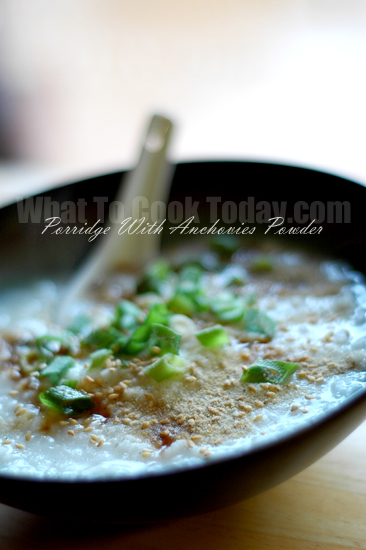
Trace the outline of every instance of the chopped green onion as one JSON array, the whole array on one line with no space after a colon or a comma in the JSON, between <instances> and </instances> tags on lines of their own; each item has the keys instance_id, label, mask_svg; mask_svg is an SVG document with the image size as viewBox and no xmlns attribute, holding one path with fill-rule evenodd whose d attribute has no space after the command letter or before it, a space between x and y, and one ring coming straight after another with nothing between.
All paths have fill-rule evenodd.
<instances>
[{"instance_id":1,"label":"chopped green onion","mask_svg":"<svg viewBox=\"0 0 366 550\"><path fill-rule=\"evenodd\" d=\"M172 314L164 303L157 303L152 305L149 311L145 321L146 325L150 325L154 323L158 323L164 325L168 325L170 319Z\"/></svg>"},{"instance_id":2,"label":"chopped green onion","mask_svg":"<svg viewBox=\"0 0 366 550\"><path fill-rule=\"evenodd\" d=\"M275 331L275 322L270 318L263 312L257 309L247 309L244 314L244 327L247 332L256 333L261 334L273 338Z\"/></svg>"},{"instance_id":3,"label":"chopped green onion","mask_svg":"<svg viewBox=\"0 0 366 550\"><path fill-rule=\"evenodd\" d=\"M226 259L230 258L235 251L239 248L240 244L240 239L234 235L230 235L225 234L221 235L218 235L212 238L210 243L212 248L216 250L222 258L226 258Z\"/></svg>"},{"instance_id":4,"label":"chopped green onion","mask_svg":"<svg viewBox=\"0 0 366 550\"><path fill-rule=\"evenodd\" d=\"M66 385L60 385L62 386L51 387L51 388L40 393L39 398L42 403L48 407L56 410L64 414L69 415L77 414L94 407L94 402L92 398L85 394L73 388Z\"/></svg>"},{"instance_id":5,"label":"chopped green onion","mask_svg":"<svg viewBox=\"0 0 366 550\"><path fill-rule=\"evenodd\" d=\"M190 265L182 268L179 274L179 279L178 288L183 291L189 292L193 292L198 289L198 285L201 279L203 271L202 268L196 265Z\"/></svg>"},{"instance_id":6,"label":"chopped green onion","mask_svg":"<svg viewBox=\"0 0 366 550\"><path fill-rule=\"evenodd\" d=\"M78 381L79 380L62 380L60 384L68 386L74 389L76 389L76 388Z\"/></svg>"},{"instance_id":7,"label":"chopped green onion","mask_svg":"<svg viewBox=\"0 0 366 550\"><path fill-rule=\"evenodd\" d=\"M176 293L170 300L167 304L168 308L175 313L182 314L189 316L192 316L196 311L196 305L193 299L188 295L181 291L177 291Z\"/></svg>"},{"instance_id":8,"label":"chopped green onion","mask_svg":"<svg viewBox=\"0 0 366 550\"><path fill-rule=\"evenodd\" d=\"M134 355L139 353L144 350L146 346L150 336L152 328L148 325L143 324L136 329L132 335L130 339L126 345L123 351L128 355Z\"/></svg>"},{"instance_id":9,"label":"chopped green onion","mask_svg":"<svg viewBox=\"0 0 366 550\"><path fill-rule=\"evenodd\" d=\"M64 340L60 337L55 336L51 335L45 335L36 339L36 345L40 353L43 357L50 358L59 352L63 346Z\"/></svg>"},{"instance_id":10,"label":"chopped green onion","mask_svg":"<svg viewBox=\"0 0 366 550\"><path fill-rule=\"evenodd\" d=\"M166 379L183 373L187 364L186 360L176 355L172 354L165 354L165 355L150 365L145 369L145 373L156 382L160 382Z\"/></svg>"},{"instance_id":11,"label":"chopped green onion","mask_svg":"<svg viewBox=\"0 0 366 550\"><path fill-rule=\"evenodd\" d=\"M261 256L256 258L251 262L250 268L252 272L259 273L268 272L273 270L273 262L269 257L265 256Z\"/></svg>"},{"instance_id":12,"label":"chopped green onion","mask_svg":"<svg viewBox=\"0 0 366 550\"><path fill-rule=\"evenodd\" d=\"M52 385L56 385L64 375L67 371L75 365L75 361L72 357L68 356L57 356L40 372L40 378L47 377L50 381Z\"/></svg>"},{"instance_id":13,"label":"chopped green onion","mask_svg":"<svg viewBox=\"0 0 366 550\"><path fill-rule=\"evenodd\" d=\"M243 318L244 312L244 308L239 298L229 292L225 292L220 296L213 298L210 305L212 311L219 321L226 323L232 323L239 322Z\"/></svg>"},{"instance_id":14,"label":"chopped green onion","mask_svg":"<svg viewBox=\"0 0 366 550\"><path fill-rule=\"evenodd\" d=\"M124 335L118 330L114 327L106 327L108 328L97 329L93 330L87 337L84 341L85 345L92 346L99 348L110 348L114 342Z\"/></svg>"},{"instance_id":15,"label":"chopped green onion","mask_svg":"<svg viewBox=\"0 0 366 550\"><path fill-rule=\"evenodd\" d=\"M206 347L218 347L223 345L229 342L229 336L225 329L220 325L214 325L216 326L209 327L195 333L195 335L202 345Z\"/></svg>"},{"instance_id":16,"label":"chopped green onion","mask_svg":"<svg viewBox=\"0 0 366 550\"><path fill-rule=\"evenodd\" d=\"M109 357L113 356L112 352L110 349L102 348L91 353L90 356L91 362L88 370L98 369L102 368Z\"/></svg>"},{"instance_id":17,"label":"chopped green onion","mask_svg":"<svg viewBox=\"0 0 366 550\"><path fill-rule=\"evenodd\" d=\"M170 264L165 260L158 260L150 265L147 269L145 273L139 282L137 286L137 291L139 294L149 292L155 292L160 294L163 284L167 277L170 272Z\"/></svg>"},{"instance_id":18,"label":"chopped green onion","mask_svg":"<svg viewBox=\"0 0 366 550\"><path fill-rule=\"evenodd\" d=\"M258 360L255 364L251 365L243 374L240 381L244 383L256 383L267 382L275 384L284 384L294 371L299 368L298 364L290 362L285 362L269 360Z\"/></svg>"},{"instance_id":19,"label":"chopped green onion","mask_svg":"<svg viewBox=\"0 0 366 550\"><path fill-rule=\"evenodd\" d=\"M154 323L152 326L151 334L149 340L149 350L151 354L159 355L163 355L167 353L176 354L176 356L179 352L181 336L168 327L160 324ZM159 349L160 351L153 350L155 348Z\"/></svg>"},{"instance_id":20,"label":"chopped green onion","mask_svg":"<svg viewBox=\"0 0 366 550\"><path fill-rule=\"evenodd\" d=\"M143 314L141 310L137 305L132 302L128 300L122 300L118 305L116 309L115 316L115 320L113 324L120 329L127 330L131 330L135 328L138 324L139 320L141 321L143 317Z\"/></svg>"},{"instance_id":21,"label":"chopped green onion","mask_svg":"<svg viewBox=\"0 0 366 550\"><path fill-rule=\"evenodd\" d=\"M120 355L118 354L124 353L125 346L126 346L129 340L129 336L127 335L122 335L116 339L111 345L110 347L111 353L112 351L114 355Z\"/></svg>"},{"instance_id":22,"label":"chopped green onion","mask_svg":"<svg viewBox=\"0 0 366 550\"><path fill-rule=\"evenodd\" d=\"M73 321L71 325L67 328L76 335L85 338L89 335L92 330L92 322L90 318L85 315L78 315Z\"/></svg>"}]
</instances>

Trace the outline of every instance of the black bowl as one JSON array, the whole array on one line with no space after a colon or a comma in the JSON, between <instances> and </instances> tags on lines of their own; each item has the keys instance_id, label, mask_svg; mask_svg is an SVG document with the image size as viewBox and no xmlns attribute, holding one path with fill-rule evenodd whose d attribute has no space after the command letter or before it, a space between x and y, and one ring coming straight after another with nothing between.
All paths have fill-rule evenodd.
<instances>
[{"instance_id":1,"label":"black bowl","mask_svg":"<svg viewBox=\"0 0 366 550\"><path fill-rule=\"evenodd\" d=\"M343 401L339 406L293 432L263 442L250 449L229 457L179 471L128 478L89 481L41 480L0 475L0 502L23 510L55 517L69 517L70 510L76 511L79 520L130 523L140 523L205 512L245 499L268 489L296 474L328 452L358 426L366 416L366 388ZM250 247L262 238L272 238L296 248L310 248L347 261L359 271L366 273L365 239L362 211L366 192L359 184L328 174L302 168L262 163L238 162L201 162L180 164L176 168L170 199L185 204L183 219L196 215L193 225L211 227L218 218L220 227L229 226L255 228L255 233L246 236ZM89 227L103 217L101 204L105 212L113 200L123 173L114 173L75 183L46 192L26 203L13 204L2 209L0 221L0 278L2 290L41 278L68 278L101 236L90 244L85 235L52 235L50 230L45 231L45 217L57 216L60 205L64 212L66 225L74 225L69 201L78 203ZM172 239L168 228L179 224L178 218L166 222L162 243L167 247ZM274 217L278 226L269 230ZM51 202L55 211L47 210ZM198 239L191 235L185 240ZM94 202L95 197L104 198Z\"/></svg>"}]
</instances>

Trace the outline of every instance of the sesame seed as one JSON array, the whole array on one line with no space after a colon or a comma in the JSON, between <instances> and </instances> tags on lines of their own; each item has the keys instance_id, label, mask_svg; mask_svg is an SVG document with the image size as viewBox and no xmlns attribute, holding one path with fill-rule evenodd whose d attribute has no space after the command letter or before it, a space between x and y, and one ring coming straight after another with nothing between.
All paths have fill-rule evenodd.
<instances>
[{"instance_id":1,"label":"sesame seed","mask_svg":"<svg viewBox=\"0 0 366 550\"><path fill-rule=\"evenodd\" d=\"M292 404L291 409L291 411L295 411L299 409L299 405L297 404Z\"/></svg>"},{"instance_id":2,"label":"sesame seed","mask_svg":"<svg viewBox=\"0 0 366 550\"><path fill-rule=\"evenodd\" d=\"M27 431L26 435L25 436L26 441L30 441L31 439L31 435L32 437L31 431Z\"/></svg>"},{"instance_id":3,"label":"sesame seed","mask_svg":"<svg viewBox=\"0 0 366 550\"><path fill-rule=\"evenodd\" d=\"M94 427L92 426L90 426L86 428L85 427L84 432L89 432L93 431Z\"/></svg>"},{"instance_id":4,"label":"sesame seed","mask_svg":"<svg viewBox=\"0 0 366 550\"><path fill-rule=\"evenodd\" d=\"M100 439L98 443L97 442L97 447L103 446L101 445L104 443L104 439Z\"/></svg>"},{"instance_id":5,"label":"sesame seed","mask_svg":"<svg viewBox=\"0 0 366 550\"><path fill-rule=\"evenodd\" d=\"M141 429L145 429L149 427L150 426L150 422L148 421L144 421L141 426Z\"/></svg>"},{"instance_id":6,"label":"sesame seed","mask_svg":"<svg viewBox=\"0 0 366 550\"><path fill-rule=\"evenodd\" d=\"M8 439L7 439L3 441L2 444L3 445L11 444L12 442L12 440Z\"/></svg>"},{"instance_id":7,"label":"sesame seed","mask_svg":"<svg viewBox=\"0 0 366 550\"><path fill-rule=\"evenodd\" d=\"M263 402L259 400L255 400L254 403L256 407L260 408L264 407L264 406Z\"/></svg>"},{"instance_id":8,"label":"sesame seed","mask_svg":"<svg viewBox=\"0 0 366 550\"><path fill-rule=\"evenodd\" d=\"M151 450L146 449L142 451L142 456L145 458L147 458L151 456L152 452Z\"/></svg>"},{"instance_id":9,"label":"sesame seed","mask_svg":"<svg viewBox=\"0 0 366 550\"><path fill-rule=\"evenodd\" d=\"M77 420L72 418L70 420L70 424L76 425L77 424Z\"/></svg>"},{"instance_id":10,"label":"sesame seed","mask_svg":"<svg viewBox=\"0 0 366 550\"><path fill-rule=\"evenodd\" d=\"M99 440L100 438L96 435L94 434L93 433L90 437L90 439L94 442L100 441Z\"/></svg>"},{"instance_id":11,"label":"sesame seed","mask_svg":"<svg viewBox=\"0 0 366 550\"><path fill-rule=\"evenodd\" d=\"M22 444L17 443L16 445L15 443L15 447L20 450L24 450L25 448L26 447Z\"/></svg>"},{"instance_id":12,"label":"sesame seed","mask_svg":"<svg viewBox=\"0 0 366 550\"><path fill-rule=\"evenodd\" d=\"M255 422L256 422L262 419L263 417L263 415L261 414L259 415L258 415L252 420Z\"/></svg>"},{"instance_id":13,"label":"sesame seed","mask_svg":"<svg viewBox=\"0 0 366 550\"><path fill-rule=\"evenodd\" d=\"M118 399L119 396L118 393L111 393L108 397L108 399L112 401Z\"/></svg>"},{"instance_id":14,"label":"sesame seed","mask_svg":"<svg viewBox=\"0 0 366 550\"><path fill-rule=\"evenodd\" d=\"M122 421L122 423L126 425L130 425L131 424L131 420L128 418L123 418Z\"/></svg>"},{"instance_id":15,"label":"sesame seed","mask_svg":"<svg viewBox=\"0 0 366 550\"><path fill-rule=\"evenodd\" d=\"M68 434L73 436L74 435L74 431L72 430L68 430L67 434L68 432Z\"/></svg>"},{"instance_id":16,"label":"sesame seed","mask_svg":"<svg viewBox=\"0 0 366 550\"><path fill-rule=\"evenodd\" d=\"M316 396L315 395L311 395L307 394L306 393L305 398L309 400L314 399L315 399Z\"/></svg>"},{"instance_id":17,"label":"sesame seed","mask_svg":"<svg viewBox=\"0 0 366 550\"><path fill-rule=\"evenodd\" d=\"M85 378L85 380L89 382L90 383L94 383L94 379L88 375L86 375Z\"/></svg>"},{"instance_id":18,"label":"sesame seed","mask_svg":"<svg viewBox=\"0 0 366 550\"><path fill-rule=\"evenodd\" d=\"M309 410L308 408L303 408L302 411L302 413L306 414L307 412L308 414Z\"/></svg>"},{"instance_id":19,"label":"sesame seed","mask_svg":"<svg viewBox=\"0 0 366 550\"><path fill-rule=\"evenodd\" d=\"M161 348L157 346L153 346L151 349L152 353L156 354L156 355L160 353L161 352Z\"/></svg>"},{"instance_id":20,"label":"sesame seed","mask_svg":"<svg viewBox=\"0 0 366 550\"><path fill-rule=\"evenodd\" d=\"M13 397L14 396L18 394L19 393L18 390L13 390L9 391L9 396Z\"/></svg>"},{"instance_id":21,"label":"sesame seed","mask_svg":"<svg viewBox=\"0 0 366 550\"><path fill-rule=\"evenodd\" d=\"M16 413L17 417L18 416L25 414L27 412L26 408L23 407L19 409L18 410Z\"/></svg>"},{"instance_id":22,"label":"sesame seed","mask_svg":"<svg viewBox=\"0 0 366 550\"><path fill-rule=\"evenodd\" d=\"M69 422L65 420L62 420L58 423L62 426L67 426Z\"/></svg>"}]
</instances>

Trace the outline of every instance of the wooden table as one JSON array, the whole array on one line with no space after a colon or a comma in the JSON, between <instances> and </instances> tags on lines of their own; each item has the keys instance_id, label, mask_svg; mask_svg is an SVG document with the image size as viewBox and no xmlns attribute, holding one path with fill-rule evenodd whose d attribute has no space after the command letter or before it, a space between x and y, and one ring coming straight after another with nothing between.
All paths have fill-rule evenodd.
<instances>
[{"instance_id":1,"label":"wooden table","mask_svg":"<svg viewBox=\"0 0 366 550\"><path fill-rule=\"evenodd\" d=\"M315 464L285 483L263 494L236 505L211 513L161 524L135 527L84 525L73 524L73 516L77 514L78 503L70 504L70 524L59 523L56 518L52 521L0 505L0 549L5 550L50 550L74 550L131 550L172 550L188 549L193 550L252 550L306 550L311 549L334 550L353 548L366 548L366 421L339 446ZM98 506L103 503L95 503L94 514L98 517ZM53 495L49 495L51 507Z\"/></svg>"}]
</instances>

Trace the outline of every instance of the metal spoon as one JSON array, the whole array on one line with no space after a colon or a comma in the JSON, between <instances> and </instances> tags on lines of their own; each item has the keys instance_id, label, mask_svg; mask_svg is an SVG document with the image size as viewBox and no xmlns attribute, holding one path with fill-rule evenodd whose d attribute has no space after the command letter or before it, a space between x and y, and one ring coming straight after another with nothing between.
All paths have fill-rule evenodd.
<instances>
[{"instance_id":1,"label":"metal spoon","mask_svg":"<svg viewBox=\"0 0 366 550\"><path fill-rule=\"evenodd\" d=\"M74 277L64 295L57 316L57 321L64 325L69 315L72 304L83 296L90 285L121 264L131 267L139 267L148 261L159 252L160 244L160 233L145 234L124 232L118 233L122 229L126 229L138 215L138 219L146 218L142 221L144 225L156 223L156 227L162 220L152 218L151 205L157 201L165 201L169 191L172 173L172 166L167 162L166 153L172 132L173 124L169 119L159 115L154 115L151 120L138 164L121 185L115 200L119 202L121 206L122 219L116 223L110 224L110 230ZM138 206L143 207L143 216L139 216ZM127 218L132 218L122 227L121 225Z\"/></svg>"}]
</instances>

